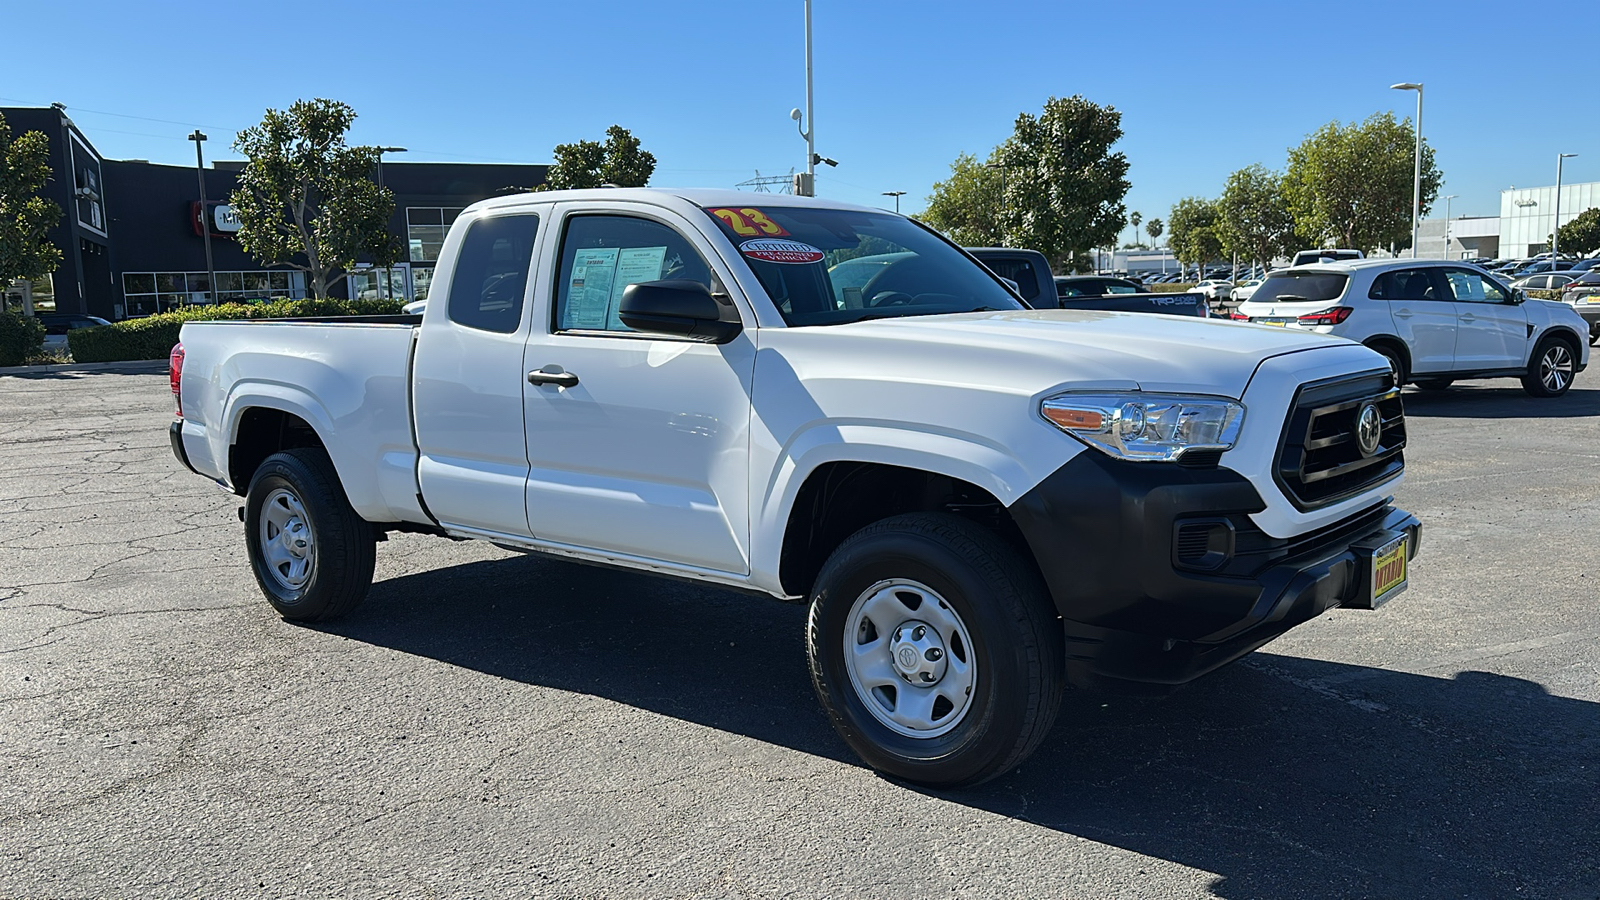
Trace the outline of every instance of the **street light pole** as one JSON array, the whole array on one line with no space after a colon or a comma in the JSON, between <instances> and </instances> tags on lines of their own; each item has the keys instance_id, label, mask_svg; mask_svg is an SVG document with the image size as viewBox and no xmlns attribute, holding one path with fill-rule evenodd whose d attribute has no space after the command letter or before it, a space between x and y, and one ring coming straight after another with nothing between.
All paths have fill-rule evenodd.
<instances>
[{"instance_id":1,"label":"street light pole","mask_svg":"<svg viewBox=\"0 0 1600 900\"><path fill-rule=\"evenodd\" d=\"M814 182L816 158L814 137L812 23L812 0L805 0L804 5L805 27L805 59L806 81L805 137L807 144L807 183L809 195L815 196Z\"/></svg>"},{"instance_id":2,"label":"street light pole","mask_svg":"<svg viewBox=\"0 0 1600 900\"><path fill-rule=\"evenodd\" d=\"M212 252L211 237L212 224L208 208L205 188L202 147L203 142L207 140L207 136L197 129L187 138L195 142L197 158L197 176L200 200L200 223L204 244L208 275L208 298L215 302L219 297Z\"/></svg>"},{"instance_id":3,"label":"street light pole","mask_svg":"<svg viewBox=\"0 0 1600 900\"><path fill-rule=\"evenodd\" d=\"M377 182L381 192L385 187L383 172L383 153L400 153L407 152L407 148L387 146L376 147L377 157ZM380 296L384 299L388 299L391 293L389 286L393 268L392 263L386 269L380 282Z\"/></svg>"},{"instance_id":4,"label":"street light pole","mask_svg":"<svg viewBox=\"0 0 1600 900\"><path fill-rule=\"evenodd\" d=\"M1450 251L1451 227L1451 219L1450 215L1451 201L1459 195L1448 195L1445 197L1447 205L1446 226L1444 241L1444 258L1448 260Z\"/></svg>"},{"instance_id":5,"label":"street light pole","mask_svg":"<svg viewBox=\"0 0 1600 900\"><path fill-rule=\"evenodd\" d=\"M1555 274L1558 260L1558 251L1560 196L1562 173L1562 166L1564 159L1579 155L1574 153L1566 154L1558 153L1558 169L1555 190L1554 217L1552 235L1550 273Z\"/></svg>"},{"instance_id":6,"label":"street light pole","mask_svg":"<svg viewBox=\"0 0 1600 900\"><path fill-rule=\"evenodd\" d=\"M899 214L899 198L908 192L902 190L890 191L880 192L885 196L890 196L894 198L895 204L895 212Z\"/></svg>"},{"instance_id":7,"label":"street light pole","mask_svg":"<svg viewBox=\"0 0 1600 900\"><path fill-rule=\"evenodd\" d=\"M1423 95L1423 83L1399 83L1391 85L1391 89L1402 90L1415 90L1417 94L1417 113L1415 123L1414 186L1412 210L1412 259L1417 258L1418 221L1420 213L1420 194L1421 130Z\"/></svg>"},{"instance_id":8,"label":"street light pole","mask_svg":"<svg viewBox=\"0 0 1600 900\"><path fill-rule=\"evenodd\" d=\"M1006 173L1010 166L1003 163L986 163L985 167L991 169L999 169L1001 181L1001 217L1003 218L1008 208L1008 198L1006 192ZM1003 221L1000 230L1001 245L1004 246L1005 240Z\"/></svg>"}]
</instances>

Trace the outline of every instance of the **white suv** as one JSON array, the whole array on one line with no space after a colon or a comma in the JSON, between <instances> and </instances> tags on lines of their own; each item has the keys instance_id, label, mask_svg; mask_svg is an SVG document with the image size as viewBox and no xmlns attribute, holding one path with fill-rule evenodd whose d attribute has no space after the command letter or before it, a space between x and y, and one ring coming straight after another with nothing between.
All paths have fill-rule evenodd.
<instances>
[{"instance_id":1,"label":"white suv","mask_svg":"<svg viewBox=\"0 0 1600 900\"><path fill-rule=\"evenodd\" d=\"M1588 325L1568 304L1531 299L1476 267L1445 261L1391 259L1333 262L1292 268L1272 273L1233 315L1236 320L1333 334L1361 342L1388 357L1400 383L1411 382L1424 389L1442 389L1461 378L1520 377L1526 392L1537 397L1562 395L1588 363Z\"/></svg>"}]
</instances>

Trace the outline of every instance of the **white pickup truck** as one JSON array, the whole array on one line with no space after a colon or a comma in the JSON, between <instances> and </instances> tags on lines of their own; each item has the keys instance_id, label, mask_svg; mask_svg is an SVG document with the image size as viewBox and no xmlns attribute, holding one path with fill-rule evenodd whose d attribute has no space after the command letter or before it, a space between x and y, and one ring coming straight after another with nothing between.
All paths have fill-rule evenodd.
<instances>
[{"instance_id":1,"label":"white pickup truck","mask_svg":"<svg viewBox=\"0 0 1600 900\"><path fill-rule=\"evenodd\" d=\"M186 466L244 496L245 541L257 582L281 616L313 622L348 613L370 589L376 542L390 531L426 532L809 601L808 652L817 694L843 738L869 765L907 780L947 786L975 783L1013 769L1045 737L1067 682L1180 684L1218 668L1333 607L1373 609L1403 589L1421 526L1390 502L1403 468L1405 416L1385 358L1358 344L1329 336L1227 322L1083 310L1028 310L998 278L940 235L901 215L801 198L729 192L618 189L505 196L469 207L448 232L424 315L373 319L187 323L173 355L173 451ZM842 262L883 256L870 278L830 279ZM537 604L536 586L506 585Z\"/></svg>"}]
</instances>

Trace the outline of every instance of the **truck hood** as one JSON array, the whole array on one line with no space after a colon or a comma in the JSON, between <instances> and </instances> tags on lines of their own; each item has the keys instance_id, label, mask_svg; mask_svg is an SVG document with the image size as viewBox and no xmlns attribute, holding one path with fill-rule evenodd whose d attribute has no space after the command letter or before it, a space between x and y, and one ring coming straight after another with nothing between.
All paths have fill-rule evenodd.
<instances>
[{"instance_id":1,"label":"truck hood","mask_svg":"<svg viewBox=\"0 0 1600 900\"><path fill-rule=\"evenodd\" d=\"M930 361L947 376L963 369L974 382L1001 381L1011 390L1031 392L1065 384L1077 389L1139 389L1149 391L1196 393L1239 399L1259 364L1267 358L1326 347L1349 346L1348 340L1312 332L1186 317L1088 310L1019 310L874 320L825 328L842 341L840 349L854 357L858 353L882 353L881 361L899 360L907 377Z\"/></svg>"}]
</instances>

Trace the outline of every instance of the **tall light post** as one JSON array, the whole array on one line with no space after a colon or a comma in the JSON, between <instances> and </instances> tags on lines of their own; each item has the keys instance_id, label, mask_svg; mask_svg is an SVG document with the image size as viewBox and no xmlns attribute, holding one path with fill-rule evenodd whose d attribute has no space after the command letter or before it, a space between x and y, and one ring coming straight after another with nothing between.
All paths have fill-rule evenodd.
<instances>
[{"instance_id":1,"label":"tall light post","mask_svg":"<svg viewBox=\"0 0 1600 900\"><path fill-rule=\"evenodd\" d=\"M1450 215L1451 201L1459 195L1447 195L1445 198L1447 206L1446 223L1444 242L1444 258L1449 260L1451 233L1451 219Z\"/></svg>"},{"instance_id":2,"label":"tall light post","mask_svg":"<svg viewBox=\"0 0 1600 900\"><path fill-rule=\"evenodd\" d=\"M1002 163L986 163L985 168L999 170L1001 181L1001 215L1002 219L1008 208L1008 200L1006 192L1006 172L1012 166ZM1004 226L1002 222L1000 230L1001 245L1004 246L1005 240Z\"/></svg>"},{"instance_id":3,"label":"tall light post","mask_svg":"<svg viewBox=\"0 0 1600 900\"><path fill-rule=\"evenodd\" d=\"M1560 199L1560 193L1562 177L1562 165L1565 158L1571 158L1579 155L1575 153L1558 154L1558 167L1555 191L1554 215L1551 250L1552 255L1550 272L1555 273L1558 259L1558 250Z\"/></svg>"},{"instance_id":4,"label":"tall light post","mask_svg":"<svg viewBox=\"0 0 1600 900\"><path fill-rule=\"evenodd\" d=\"M380 146L376 148L377 155L377 182L381 192L385 187L383 172L383 154L388 153L402 153L407 152L407 148L390 146ZM384 272L380 282L380 296L384 299L388 299L390 295L389 284L392 274L392 263Z\"/></svg>"},{"instance_id":5,"label":"tall light post","mask_svg":"<svg viewBox=\"0 0 1600 900\"><path fill-rule=\"evenodd\" d=\"M1421 129L1423 94L1423 83L1398 83L1390 86L1396 90L1414 90L1417 94L1417 113L1415 123L1414 188L1412 210L1412 259L1417 257L1418 220L1420 212L1420 195Z\"/></svg>"},{"instance_id":6,"label":"tall light post","mask_svg":"<svg viewBox=\"0 0 1600 900\"><path fill-rule=\"evenodd\" d=\"M899 198L908 192L901 190L897 191L889 191L881 192L883 196L890 196L894 198L895 204L895 212L899 214Z\"/></svg>"},{"instance_id":7,"label":"tall light post","mask_svg":"<svg viewBox=\"0 0 1600 900\"><path fill-rule=\"evenodd\" d=\"M208 299L215 301L219 297L213 259L211 240L212 222L207 202L204 179L202 144L208 137L197 128L187 139L195 142L197 158L197 173L200 201L200 223L204 243L208 275Z\"/></svg>"}]
</instances>

